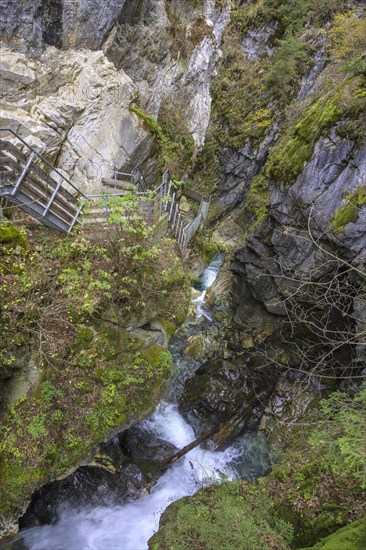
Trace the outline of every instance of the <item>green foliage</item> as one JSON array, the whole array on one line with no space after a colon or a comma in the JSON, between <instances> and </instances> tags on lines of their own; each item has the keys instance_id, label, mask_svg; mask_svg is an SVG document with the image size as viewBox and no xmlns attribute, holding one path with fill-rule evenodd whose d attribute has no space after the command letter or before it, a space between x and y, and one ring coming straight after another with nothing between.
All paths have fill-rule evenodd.
<instances>
[{"instance_id":1,"label":"green foliage","mask_svg":"<svg viewBox=\"0 0 366 550\"><path fill-rule=\"evenodd\" d=\"M41 397L45 403L51 404L52 403L54 399L58 399L63 397L64 393L59 389L58 390L50 380L47 380L42 383L41 388Z\"/></svg>"},{"instance_id":2,"label":"green foliage","mask_svg":"<svg viewBox=\"0 0 366 550\"><path fill-rule=\"evenodd\" d=\"M327 463L332 472L340 476L344 475L353 477L360 483L362 487L366 488L366 468L364 448L366 437L366 385L353 399L339 391L335 392L326 400L322 401L321 406L322 419L318 420L318 424L309 439L310 446L323 456L323 460Z\"/></svg>"},{"instance_id":3,"label":"green foliage","mask_svg":"<svg viewBox=\"0 0 366 550\"><path fill-rule=\"evenodd\" d=\"M357 222L359 215L359 209L366 204L366 186L362 186L354 192L350 194L345 198L346 202L334 215L331 221L331 229L339 232L344 231L345 227L348 223L353 223Z\"/></svg>"},{"instance_id":4,"label":"green foliage","mask_svg":"<svg viewBox=\"0 0 366 550\"><path fill-rule=\"evenodd\" d=\"M281 36L301 32L306 23L320 26L332 19L336 12L344 10L347 6L346 0L286 0L279 2L276 0L258 0L244 7L234 7L232 18L237 27L243 33L247 31L250 27L258 28L259 26L268 24L277 21L279 26L277 33Z\"/></svg>"},{"instance_id":5,"label":"green foliage","mask_svg":"<svg viewBox=\"0 0 366 550\"><path fill-rule=\"evenodd\" d=\"M237 481L201 491L192 499L184 499L172 505L163 518L163 527L149 542L151 548L183 550L187 548L194 550L214 550L218 548L226 550L233 550L239 548L245 550L259 550L263 548L276 550L287 549L292 538L292 527L287 523L274 515L271 509L271 500L265 491L250 492Z\"/></svg>"},{"instance_id":6,"label":"green foliage","mask_svg":"<svg viewBox=\"0 0 366 550\"><path fill-rule=\"evenodd\" d=\"M283 101L288 101L288 98L291 97L295 89L295 85L301 75L303 75L308 65L309 60L308 53L308 48L306 44L291 34L282 40L278 40L276 44L277 46L274 54L273 59L265 78L265 85L275 97Z\"/></svg>"},{"instance_id":7,"label":"green foliage","mask_svg":"<svg viewBox=\"0 0 366 550\"><path fill-rule=\"evenodd\" d=\"M328 35L331 41L329 51L330 58L335 61L344 63L344 70L353 74L360 74L366 70L366 19L365 12L361 14L355 11L351 11L344 14L337 14L335 18L333 27L329 30Z\"/></svg>"},{"instance_id":8,"label":"green foliage","mask_svg":"<svg viewBox=\"0 0 366 550\"><path fill-rule=\"evenodd\" d=\"M364 550L366 543L366 518L362 518L341 529L335 533L324 539L311 548L302 550L313 550L317 549L330 550Z\"/></svg>"},{"instance_id":9,"label":"green foliage","mask_svg":"<svg viewBox=\"0 0 366 550\"><path fill-rule=\"evenodd\" d=\"M46 437L48 434L45 424L46 419L45 415L37 415L32 418L32 419L27 428L28 432L30 433L32 437L37 438Z\"/></svg>"},{"instance_id":10,"label":"green foliage","mask_svg":"<svg viewBox=\"0 0 366 550\"><path fill-rule=\"evenodd\" d=\"M145 124L150 131L156 136L159 147L159 154L162 169L169 168L173 176L178 176L184 172L191 162L194 152L194 141L192 136L188 131L183 116L175 106L174 108L164 101L160 109L158 121L138 107L133 105L130 110L136 114Z\"/></svg>"}]
</instances>

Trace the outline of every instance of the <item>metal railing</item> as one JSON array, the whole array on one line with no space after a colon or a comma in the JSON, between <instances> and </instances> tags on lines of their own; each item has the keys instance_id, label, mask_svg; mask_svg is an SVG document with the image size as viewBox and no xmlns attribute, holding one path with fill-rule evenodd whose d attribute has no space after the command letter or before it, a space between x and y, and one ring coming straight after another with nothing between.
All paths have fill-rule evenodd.
<instances>
[{"instance_id":1,"label":"metal railing","mask_svg":"<svg viewBox=\"0 0 366 550\"><path fill-rule=\"evenodd\" d=\"M200 202L198 213L192 220L188 220L180 211L178 193L173 183L170 172L171 171L167 170L163 173L161 184L155 189L148 191L136 191L137 196L141 198L140 209L145 211L145 215L153 224L160 215L167 214L167 223L170 226L177 241L178 247L182 253L198 229L207 218L210 201L197 192L188 188L183 194ZM107 222L113 207L112 205L113 199L110 200L110 204L108 206L108 192L95 195L90 195L88 198L92 200L101 199L103 202L103 206ZM113 193L113 197L123 196L125 193ZM130 176L130 174L119 172L120 175L126 176Z\"/></svg>"},{"instance_id":2,"label":"metal railing","mask_svg":"<svg viewBox=\"0 0 366 550\"><path fill-rule=\"evenodd\" d=\"M4 138L4 134L10 134L9 139L0 139L1 154L0 159L0 195L45 224L67 232L71 232L77 221L82 210L86 197L71 181L48 161L11 128L0 128L0 136Z\"/></svg>"},{"instance_id":3,"label":"metal railing","mask_svg":"<svg viewBox=\"0 0 366 550\"><path fill-rule=\"evenodd\" d=\"M87 202L94 203L94 207L98 210L96 203L100 198L103 202L103 207L99 210L105 212L104 219L108 220L111 210L108 204L111 196L116 197L125 195L128 189L111 193L105 192L86 196L65 176L14 131L9 128L0 128L2 134L6 132L11 134L28 150L28 158L10 142L0 142L6 145L7 151L14 155L14 159L4 157L9 164L16 165L17 174L13 184L6 183L6 196L12 201L45 223L57 227L66 231L71 232L81 213L84 206ZM181 213L179 205L180 196L172 180L169 170L164 171L160 185L156 189L148 190L148 185L141 170L138 166L130 173L118 171L113 171L111 180L116 182L115 187L119 187L118 182L124 179L135 185L137 196L141 199L139 206L144 213L147 219L153 223L166 212L167 222L176 238L179 249L183 252L191 239L200 226L207 218L210 201L194 190L187 188L182 193L190 198L200 202L198 213L193 219L189 220ZM49 174L38 167L32 166L36 158L48 168ZM4 167L0 166L0 175L13 173L9 170L1 171ZM25 191L25 197L19 197L19 191L23 187ZM59 175L59 181L55 180L53 174ZM27 196L27 192L31 194L32 200ZM0 180L0 195L2 185ZM30 178L30 172L34 172Z\"/></svg>"},{"instance_id":4,"label":"metal railing","mask_svg":"<svg viewBox=\"0 0 366 550\"><path fill-rule=\"evenodd\" d=\"M9 132L18 140L29 150L32 152L35 157L37 157L62 179L77 192L78 196L86 197L73 183L48 161L31 146L13 130L9 128L0 128L0 133Z\"/></svg>"}]
</instances>

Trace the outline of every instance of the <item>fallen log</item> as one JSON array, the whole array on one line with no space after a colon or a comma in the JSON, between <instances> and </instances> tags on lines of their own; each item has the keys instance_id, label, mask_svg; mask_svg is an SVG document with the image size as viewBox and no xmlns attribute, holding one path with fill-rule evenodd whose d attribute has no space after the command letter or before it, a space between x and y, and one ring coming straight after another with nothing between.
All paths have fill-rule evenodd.
<instances>
[{"instance_id":1,"label":"fallen log","mask_svg":"<svg viewBox=\"0 0 366 550\"><path fill-rule=\"evenodd\" d=\"M199 445L211 437L213 437L219 430L219 428L215 428L215 429L201 436L174 454L160 462L160 469L165 470L173 464L180 458Z\"/></svg>"}]
</instances>

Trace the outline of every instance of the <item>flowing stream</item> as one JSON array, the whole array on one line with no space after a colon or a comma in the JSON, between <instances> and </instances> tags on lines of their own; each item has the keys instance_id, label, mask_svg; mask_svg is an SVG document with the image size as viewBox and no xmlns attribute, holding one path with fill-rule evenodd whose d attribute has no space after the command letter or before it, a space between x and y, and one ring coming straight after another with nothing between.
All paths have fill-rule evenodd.
<instances>
[{"instance_id":1,"label":"flowing stream","mask_svg":"<svg viewBox=\"0 0 366 550\"><path fill-rule=\"evenodd\" d=\"M148 548L147 541L158 528L160 515L171 502L186 495L192 495L201 487L215 481L219 482L223 477L231 479L238 477L246 479L258 478L268 466L268 450L264 441L259 437L242 436L223 452L211 452L199 446L194 449L167 470L160 478L150 492L138 501L127 504L95 507L81 510L64 509L57 523L34 528L20 532L22 539L20 547L31 550L144 550ZM166 399L159 404L155 413L141 424L144 428L180 448L195 440L194 431L177 410L176 399L188 377L192 375L199 364L182 354L182 350L185 345L187 326L191 323L194 331L200 330L200 323L197 319L189 322L173 337L170 348L174 359L175 373L170 383ZM197 317L203 316L201 323L212 323L211 312L204 302L206 290L214 281L222 262L221 256L204 271L195 286L202 294L194 300L197 304Z\"/></svg>"}]
</instances>

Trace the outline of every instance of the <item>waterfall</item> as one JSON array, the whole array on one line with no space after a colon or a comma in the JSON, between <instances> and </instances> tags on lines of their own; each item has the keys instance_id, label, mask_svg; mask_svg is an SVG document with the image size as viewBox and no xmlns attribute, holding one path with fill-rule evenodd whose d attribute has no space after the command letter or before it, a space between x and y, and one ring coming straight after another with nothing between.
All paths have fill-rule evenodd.
<instances>
[{"instance_id":1,"label":"waterfall","mask_svg":"<svg viewBox=\"0 0 366 550\"><path fill-rule=\"evenodd\" d=\"M169 468L159 479L150 492L137 501L126 504L77 509L64 507L56 524L29 529L21 532L23 548L34 550L143 550L148 548L147 542L158 528L160 515L170 503L182 497L194 494L198 489L206 485L237 477L248 478L258 477L268 465L268 452L264 442L259 438L242 436L223 452L212 452L200 446L195 448ZM159 405L153 415L140 424L144 429L181 448L193 441L195 436L192 428L179 413L176 402L176 387L182 387L181 370L187 368L182 380L192 375L198 364L188 358L183 359L181 352L184 346L184 340L178 336L172 339L171 349L175 362L175 372L165 399ZM194 286L203 293L196 300L198 316L204 315L205 323L213 319L204 301L206 289L214 282L223 259L219 257L206 269Z\"/></svg>"}]
</instances>

